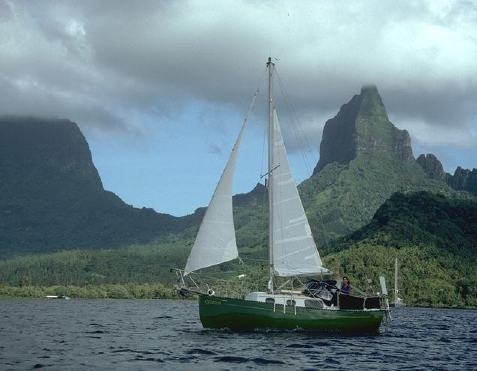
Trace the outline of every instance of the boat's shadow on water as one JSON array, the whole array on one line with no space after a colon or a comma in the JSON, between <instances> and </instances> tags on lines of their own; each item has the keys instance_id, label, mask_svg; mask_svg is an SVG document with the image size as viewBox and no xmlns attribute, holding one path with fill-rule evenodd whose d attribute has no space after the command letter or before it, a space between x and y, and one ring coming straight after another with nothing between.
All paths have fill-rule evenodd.
<instances>
[{"instance_id":1,"label":"boat's shadow on water","mask_svg":"<svg viewBox=\"0 0 477 371\"><path fill-rule=\"evenodd\" d=\"M379 332L371 332L367 333L359 332L339 332L335 331L323 332L317 332L300 329L267 329L259 328L251 330L242 330L238 331L225 328L221 329L202 329L193 331L200 335L205 336L221 336L228 335L226 336L236 335L244 337L265 337L268 339L288 339L292 338L303 339L317 339L321 338L325 339L358 338L378 337L383 336L389 336L389 333L386 329Z\"/></svg>"}]
</instances>

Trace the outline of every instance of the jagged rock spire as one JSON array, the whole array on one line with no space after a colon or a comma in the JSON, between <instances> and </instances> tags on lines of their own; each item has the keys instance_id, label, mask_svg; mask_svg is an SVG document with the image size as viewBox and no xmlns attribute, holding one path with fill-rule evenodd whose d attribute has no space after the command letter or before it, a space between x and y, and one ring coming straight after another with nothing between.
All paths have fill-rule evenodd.
<instances>
[{"instance_id":1,"label":"jagged rock spire","mask_svg":"<svg viewBox=\"0 0 477 371\"><path fill-rule=\"evenodd\" d=\"M346 163L361 155L372 155L378 153L387 152L406 162L414 160L409 133L405 130L399 130L389 121L385 107L376 87L371 85L362 87L360 95L356 95L347 103L343 105L337 115L325 123L320 149L320 159L313 174L317 173L328 164L333 162Z\"/></svg>"},{"instance_id":2,"label":"jagged rock spire","mask_svg":"<svg viewBox=\"0 0 477 371\"><path fill-rule=\"evenodd\" d=\"M445 181L446 177L442 164L437 157L433 154L421 154L416 160L419 165L423 168L425 172L430 178Z\"/></svg>"}]
</instances>

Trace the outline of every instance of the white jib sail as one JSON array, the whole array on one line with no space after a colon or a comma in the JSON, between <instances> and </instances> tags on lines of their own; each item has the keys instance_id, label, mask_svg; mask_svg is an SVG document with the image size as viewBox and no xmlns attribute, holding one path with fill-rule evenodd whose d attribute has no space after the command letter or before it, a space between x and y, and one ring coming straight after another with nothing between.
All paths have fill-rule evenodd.
<instances>
[{"instance_id":1,"label":"white jib sail","mask_svg":"<svg viewBox=\"0 0 477 371\"><path fill-rule=\"evenodd\" d=\"M273 157L271 170L272 174L271 178L273 192L273 265L275 274L282 277L323 273L329 272L322 265L321 259L315 244L307 218L295 183L292 176L276 112L275 110L273 123L274 129Z\"/></svg>"},{"instance_id":2,"label":"white jib sail","mask_svg":"<svg viewBox=\"0 0 477 371\"><path fill-rule=\"evenodd\" d=\"M196 239L189 256L184 271L184 276L196 270L229 261L237 258L238 256L233 219L232 192L232 186L237 154L246 122L245 120L224 170L207 209L199 229Z\"/></svg>"}]
</instances>

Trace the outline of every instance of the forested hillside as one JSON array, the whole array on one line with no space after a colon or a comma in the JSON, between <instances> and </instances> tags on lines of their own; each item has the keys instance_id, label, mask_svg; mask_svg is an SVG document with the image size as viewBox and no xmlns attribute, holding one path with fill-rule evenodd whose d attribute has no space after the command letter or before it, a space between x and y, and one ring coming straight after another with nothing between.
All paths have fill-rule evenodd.
<instances>
[{"instance_id":1,"label":"forested hillside","mask_svg":"<svg viewBox=\"0 0 477 371\"><path fill-rule=\"evenodd\" d=\"M366 291L379 291L378 275L385 274L390 292L394 278L394 261L397 256L400 266L400 282L401 296L408 305L477 307L477 201L453 199L425 192L419 192L408 195L397 193L378 210L370 223L347 238L343 238L325 246L320 246L325 266L334 271L336 276L346 274L350 276L354 285ZM190 247L178 241L167 245L135 246L127 249L86 251L74 250L39 256L21 257L0 262L0 290L19 292L6 287L23 287L23 292L31 296L42 292L39 287L51 286L74 294L80 292L87 296L106 295L112 289L116 297L123 291L123 297L153 297L161 294L173 295L165 288L171 288L176 281L176 275L169 269L183 267ZM219 285L223 277L236 277L238 272L247 272L247 278L239 285L245 290L247 286L264 290L268 274L267 261L262 259L266 252L266 245L260 245L254 250L240 248L240 255L244 258L245 264L232 263L210 270L208 274L215 276ZM163 289L151 290L159 282Z\"/></svg>"},{"instance_id":2,"label":"forested hillside","mask_svg":"<svg viewBox=\"0 0 477 371\"><path fill-rule=\"evenodd\" d=\"M398 258L400 265L400 281L401 295L408 304L415 305L450 306L456 304L460 306L477 306L477 200L448 199L443 196L424 192L418 192L407 195L397 193L381 206L369 224L346 238L334 243L329 250L334 251L325 258L331 268L338 266L345 272L353 276L362 287L366 287L367 278L376 279L381 270L386 272L386 276L393 279L394 259Z\"/></svg>"}]
</instances>

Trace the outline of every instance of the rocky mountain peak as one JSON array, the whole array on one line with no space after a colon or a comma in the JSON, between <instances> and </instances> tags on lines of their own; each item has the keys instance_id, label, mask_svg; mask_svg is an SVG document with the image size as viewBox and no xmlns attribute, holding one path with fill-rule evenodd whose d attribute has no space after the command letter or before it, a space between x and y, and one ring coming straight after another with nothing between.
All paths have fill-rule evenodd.
<instances>
[{"instance_id":1,"label":"rocky mountain peak","mask_svg":"<svg viewBox=\"0 0 477 371\"><path fill-rule=\"evenodd\" d=\"M446 174L446 180L449 185L456 190L460 190L467 191L477 196L477 169L463 169L462 167L458 166L455 171L453 175L449 174Z\"/></svg>"},{"instance_id":2,"label":"rocky mountain peak","mask_svg":"<svg viewBox=\"0 0 477 371\"><path fill-rule=\"evenodd\" d=\"M16 179L29 186L34 183L38 187L44 187L51 190L53 179L61 179L75 185L78 190L86 188L102 191L103 187L97 170L93 164L90 150L85 138L76 124L65 119L11 116L1 116L0 121L0 169L3 176L9 179Z\"/></svg>"},{"instance_id":3,"label":"rocky mountain peak","mask_svg":"<svg viewBox=\"0 0 477 371\"><path fill-rule=\"evenodd\" d=\"M409 133L405 130L399 130L389 121L386 110L376 86L370 85L363 87L359 95L353 96L351 100L342 106L336 116L326 122L320 147L320 159L314 171L314 175L331 162L346 163L361 155L371 155L386 152L403 161L409 162L414 160Z\"/></svg>"},{"instance_id":4,"label":"rocky mountain peak","mask_svg":"<svg viewBox=\"0 0 477 371\"><path fill-rule=\"evenodd\" d=\"M445 181L446 177L442 164L434 154L421 154L416 160L419 165L423 168L425 172L430 178L438 180Z\"/></svg>"},{"instance_id":5,"label":"rocky mountain peak","mask_svg":"<svg viewBox=\"0 0 477 371\"><path fill-rule=\"evenodd\" d=\"M137 209L126 204L113 193L104 190L97 170L94 165L88 144L77 124L69 120L61 119L32 117L0 116L0 253L30 252L83 247L117 247L135 243L148 242L161 238L175 228L181 228L194 220L186 219L180 222L172 216L157 213L150 209Z\"/></svg>"}]
</instances>

